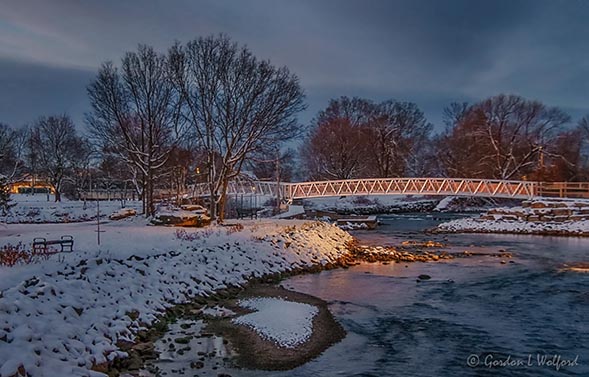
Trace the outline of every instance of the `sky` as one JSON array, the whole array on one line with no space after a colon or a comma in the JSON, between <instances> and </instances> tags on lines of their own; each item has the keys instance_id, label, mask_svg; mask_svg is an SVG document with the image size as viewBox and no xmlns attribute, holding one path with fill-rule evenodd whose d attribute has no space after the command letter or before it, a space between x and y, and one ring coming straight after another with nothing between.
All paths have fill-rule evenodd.
<instances>
[{"instance_id":1,"label":"sky","mask_svg":"<svg viewBox=\"0 0 589 377\"><path fill-rule=\"evenodd\" d=\"M329 99L345 95L368 98L376 101L391 99L415 102L437 128L441 130L443 108L453 101L475 101L501 93L517 94L563 108L576 119L589 113L589 21L589 2L580 0L418 0L156 0L150 1L128 0L3 0L0 4L0 121L16 127L32 122L42 115L67 113L83 128L84 113L90 110L86 90L102 62L111 61L119 64L124 52L134 50L140 43L152 45L163 52L176 40L183 42L202 36L224 33L241 44L247 45L258 57L270 60L274 65L287 67L298 76L307 96L308 109L299 116L301 122L308 123L318 111L327 106Z\"/></svg>"}]
</instances>

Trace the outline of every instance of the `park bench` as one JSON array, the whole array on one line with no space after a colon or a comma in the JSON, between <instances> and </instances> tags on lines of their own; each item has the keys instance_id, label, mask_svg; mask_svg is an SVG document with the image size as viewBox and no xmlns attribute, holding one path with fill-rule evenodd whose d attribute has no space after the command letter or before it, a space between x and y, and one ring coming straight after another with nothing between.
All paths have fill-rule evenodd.
<instances>
[{"instance_id":1,"label":"park bench","mask_svg":"<svg viewBox=\"0 0 589 377\"><path fill-rule=\"evenodd\" d=\"M48 246L56 245L60 245L61 249L60 252L66 252L64 251L73 252L73 247L74 241L72 235L64 235L58 240L48 240L42 237L34 238L33 243L33 252L47 252Z\"/></svg>"},{"instance_id":2,"label":"park bench","mask_svg":"<svg viewBox=\"0 0 589 377\"><path fill-rule=\"evenodd\" d=\"M257 218L257 209L255 208L237 208L236 211L237 211L238 219L247 218L247 217L254 218L254 217Z\"/></svg>"}]
</instances>

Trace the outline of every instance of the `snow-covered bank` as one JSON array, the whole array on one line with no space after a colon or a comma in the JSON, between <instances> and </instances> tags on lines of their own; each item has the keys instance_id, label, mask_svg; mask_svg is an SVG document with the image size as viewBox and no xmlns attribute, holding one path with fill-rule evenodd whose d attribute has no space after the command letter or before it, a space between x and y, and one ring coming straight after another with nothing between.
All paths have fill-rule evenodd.
<instances>
[{"instance_id":1,"label":"snow-covered bank","mask_svg":"<svg viewBox=\"0 0 589 377\"><path fill-rule=\"evenodd\" d=\"M367 196L355 196L335 197L317 198L305 200L305 208L310 210L332 212L342 214L363 214L361 215L403 212L420 212L432 210L442 198L440 197L430 197L406 195L407 196L383 195L371 195Z\"/></svg>"},{"instance_id":2,"label":"snow-covered bank","mask_svg":"<svg viewBox=\"0 0 589 377\"><path fill-rule=\"evenodd\" d=\"M463 218L440 224L435 231L455 233L501 233L524 234L548 235L563 236L589 236L589 221L545 222L542 223L517 220L483 220L472 218Z\"/></svg>"},{"instance_id":3,"label":"snow-covered bank","mask_svg":"<svg viewBox=\"0 0 589 377\"><path fill-rule=\"evenodd\" d=\"M299 221L243 222L245 230L217 228L185 230L193 237L176 237L176 229L149 227L136 219L118 224L105 224L102 247L95 246L95 229L89 224L39 225L9 225L1 229L2 243L31 239L36 235L49 234L55 236L66 233L75 236L75 253L55 256L40 264L0 268L0 377L10 376L21 370L33 376L95 376L104 374L88 370L94 365L102 364L126 355L115 344L120 341L133 341L136 332L152 324L166 308L232 285L243 285L250 277L333 263L346 254L345 243L351 240L351 236L334 226L321 223L304 223Z\"/></svg>"},{"instance_id":4,"label":"snow-covered bank","mask_svg":"<svg viewBox=\"0 0 589 377\"><path fill-rule=\"evenodd\" d=\"M492 209L483 214L478 218L467 218L459 219L438 225L436 231L457 233L462 232L493 233L535 234L544 235L577 236L589 236L589 201L580 200L544 199L523 202L521 207L501 208Z\"/></svg>"},{"instance_id":5,"label":"snow-covered bank","mask_svg":"<svg viewBox=\"0 0 589 377\"><path fill-rule=\"evenodd\" d=\"M520 204L520 200L472 197L405 195L369 195L365 196L356 196L334 197L307 199L304 201L306 210L329 212L346 215L351 214L367 215L374 214L409 212L427 212L431 211L448 212L481 212L498 205L507 206L514 206Z\"/></svg>"},{"instance_id":6,"label":"snow-covered bank","mask_svg":"<svg viewBox=\"0 0 589 377\"><path fill-rule=\"evenodd\" d=\"M12 194L11 201L14 205L6 217L0 217L0 222L4 222L9 224L28 223L62 223L88 221L96 218L97 214L97 203L94 201L82 202L84 201L70 201L64 198L59 202L55 202L52 195L49 196L49 201L46 194L25 195L26 194ZM101 216L107 216L121 209L121 201L102 201L99 203ZM138 211L141 207L141 202L137 201L127 201L125 204L127 208Z\"/></svg>"}]
</instances>

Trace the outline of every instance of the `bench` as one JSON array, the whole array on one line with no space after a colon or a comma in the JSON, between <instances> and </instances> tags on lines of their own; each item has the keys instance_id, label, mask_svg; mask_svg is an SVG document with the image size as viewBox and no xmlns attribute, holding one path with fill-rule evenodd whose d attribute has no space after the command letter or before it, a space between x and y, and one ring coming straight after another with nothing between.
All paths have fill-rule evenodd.
<instances>
[{"instance_id":1,"label":"bench","mask_svg":"<svg viewBox=\"0 0 589 377\"><path fill-rule=\"evenodd\" d=\"M253 219L254 217L257 218L257 209L255 208L238 208L236 210L238 218L239 219L249 217Z\"/></svg>"},{"instance_id":2,"label":"bench","mask_svg":"<svg viewBox=\"0 0 589 377\"><path fill-rule=\"evenodd\" d=\"M61 252L73 252L73 247L74 241L72 235L64 235L58 240L48 240L45 238L40 237L38 238L34 238L32 247L34 252L47 252L48 246L55 245L61 245Z\"/></svg>"}]
</instances>

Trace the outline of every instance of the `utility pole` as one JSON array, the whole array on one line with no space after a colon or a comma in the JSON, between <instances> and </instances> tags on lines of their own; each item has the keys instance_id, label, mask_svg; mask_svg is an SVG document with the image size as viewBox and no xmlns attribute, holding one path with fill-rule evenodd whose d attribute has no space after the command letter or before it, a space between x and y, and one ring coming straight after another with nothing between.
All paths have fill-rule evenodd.
<instances>
[{"instance_id":1,"label":"utility pole","mask_svg":"<svg viewBox=\"0 0 589 377\"><path fill-rule=\"evenodd\" d=\"M276 214L280 214L280 199L281 201L280 192L280 152L278 148L276 148L276 179L277 183L276 188Z\"/></svg>"},{"instance_id":2,"label":"utility pole","mask_svg":"<svg viewBox=\"0 0 589 377\"><path fill-rule=\"evenodd\" d=\"M540 177L538 177L542 182L544 179L544 157L543 148L541 145L539 148L539 161Z\"/></svg>"},{"instance_id":3,"label":"utility pole","mask_svg":"<svg viewBox=\"0 0 589 377\"><path fill-rule=\"evenodd\" d=\"M97 243L100 247L100 211L100 207L99 205L100 201L101 200L97 199Z\"/></svg>"}]
</instances>

